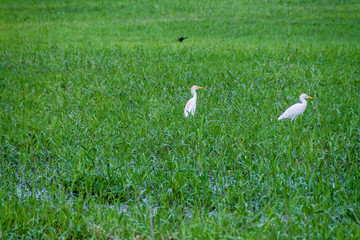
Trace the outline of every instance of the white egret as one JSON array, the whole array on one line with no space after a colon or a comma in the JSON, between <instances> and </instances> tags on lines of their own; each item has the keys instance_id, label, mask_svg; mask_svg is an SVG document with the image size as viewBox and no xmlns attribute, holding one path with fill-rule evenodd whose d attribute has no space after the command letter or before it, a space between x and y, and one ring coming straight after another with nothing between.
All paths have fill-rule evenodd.
<instances>
[{"instance_id":1,"label":"white egret","mask_svg":"<svg viewBox=\"0 0 360 240\"><path fill-rule=\"evenodd\" d=\"M196 104L197 96L196 91L197 89L201 89L204 87L199 87L195 85L191 87L191 93L193 97L187 102L185 106L184 113L185 117L188 117L190 112L193 116L194 116L196 108Z\"/></svg>"},{"instance_id":2,"label":"white egret","mask_svg":"<svg viewBox=\"0 0 360 240\"><path fill-rule=\"evenodd\" d=\"M293 120L299 115L303 113L307 105L307 101L304 99L308 98L311 99L313 98L305 94L301 94L300 97L300 102L302 103L297 103L291 106L282 113L278 118L278 120L285 119L291 119L291 121Z\"/></svg>"}]
</instances>

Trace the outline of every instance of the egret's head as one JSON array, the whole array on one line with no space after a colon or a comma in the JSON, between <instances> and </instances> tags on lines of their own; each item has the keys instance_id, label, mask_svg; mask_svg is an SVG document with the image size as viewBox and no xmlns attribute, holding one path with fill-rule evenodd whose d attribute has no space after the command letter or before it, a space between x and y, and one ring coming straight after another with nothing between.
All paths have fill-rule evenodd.
<instances>
[{"instance_id":1,"label":"egret's head","mask_svg":"<svg viewBox=\"0 0 360 240\"><path fill-rule=\"evenodd\" d=\"M192 90L203 89L203 87L201 87L194 85L195 86L192 86L191 90L194 91Z\"/></svg>"},{"instance_id":2,"label":"egret's head","mask_svg":"<svg viewBox=\"0 0 360 240\"><path fill-rule=\"evenodd\" d=\"M198 89L202 89L204 87L200 87L195 85L191 87L191 91L192 95L196 94L196 92L194 92Z\"/></svg>"},{"instance_id":3,"label":"egret's head","mask_svg":"<svg viewBox=\"0 0 360 240\"><path fill-rule=\"evenodd\" d=\"M303 100L301 99L305 100L306 98L313 99L312 97L307 95L308 94L301 94L300 96L300 100Z\"/></svg>"}]
</instances>

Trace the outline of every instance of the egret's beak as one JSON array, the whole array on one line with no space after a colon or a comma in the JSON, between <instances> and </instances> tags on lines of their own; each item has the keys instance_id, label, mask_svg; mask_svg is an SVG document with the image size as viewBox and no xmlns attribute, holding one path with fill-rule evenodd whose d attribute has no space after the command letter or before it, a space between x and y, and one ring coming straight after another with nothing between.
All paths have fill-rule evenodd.
<instances>
[{"instance_id":1,"label":"egret's beak","mask_svg":"<svg viewBox=\"0 0 360 240\"><path fill-rule=\"evenodd\" d=\"M314 98L310 96L309 96L306 97L312 99Z\"/></svg>"},{"instance_id":2,"label":"egret's beak","mask_svg":"<svg viewBox=\"0 0 360 240\"><path fill-rule=\"evenodd\" d=\"M198 89L203 89L205 87L198 87Z\"/></svg>"}]
</instances>

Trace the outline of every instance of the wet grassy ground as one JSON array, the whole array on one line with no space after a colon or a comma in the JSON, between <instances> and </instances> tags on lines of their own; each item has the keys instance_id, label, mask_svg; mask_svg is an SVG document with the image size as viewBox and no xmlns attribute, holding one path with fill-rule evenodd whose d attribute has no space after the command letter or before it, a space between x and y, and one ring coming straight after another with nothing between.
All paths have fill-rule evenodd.
<instances>
[{"instance_id":1,"label":"wet grassy ground","mask_svg":"<svg viewBox=\"0 0 360 240\"><path fill-rule=\"evenodd\" d=\"M147 1L95 2L40 1L36 2L6 1L0 6L0 35L1 57L0 92L0 228L2 238L27 238L194 239L234 238L255 239L297 239L360 238L360 192L359 153L360 143L359 96L360 4L354 1L259 1L255 3L246 1L159 1L152 3ZM313 97L303 115L294 121L277 121L277 117L290 105L296 102L302 92ZM198 104L195 118L183 118L183 109L190 96L190 87L196 84L205 88L198 91ZM184 42L175 41L182 36L188 36Z\"/></svg>"}]
</instances>

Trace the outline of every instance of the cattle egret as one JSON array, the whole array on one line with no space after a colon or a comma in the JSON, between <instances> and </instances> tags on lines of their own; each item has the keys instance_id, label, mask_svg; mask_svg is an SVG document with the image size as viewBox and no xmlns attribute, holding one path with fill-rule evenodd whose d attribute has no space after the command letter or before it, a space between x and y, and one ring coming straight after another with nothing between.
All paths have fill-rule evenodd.
<instances>
[{"instance_id":1,"label":"cattle egret","mask_svg":"<svg viewBox=\"0 0 360 240\"><path fill-rule=\"evenodd\" d=\"M307 105L307 101L304 99L308 98L311 99L313 98L305 94L301 94L300 97L300 102L302 103L297 103L291 106L282 113L278 118L278 120L285 119L291 119L291 121L293 120L299 115L303 113Z\"/></svg>"},{"instance_id":2,"label":"cattle egret","mask_svg":"<svg viewBox=\"0 0 360 240\"><path fill-rule=\"evenodd\" d=\"M188 117L190 112L193 116L194 116L196 108L196 104L197 96L196 91L197 89L201 89L204 87L199 87L195 85L191 87L191 93L193 97L187 102L185 107L184 112L185 117Z\"/></svg>"}]
</instances>

